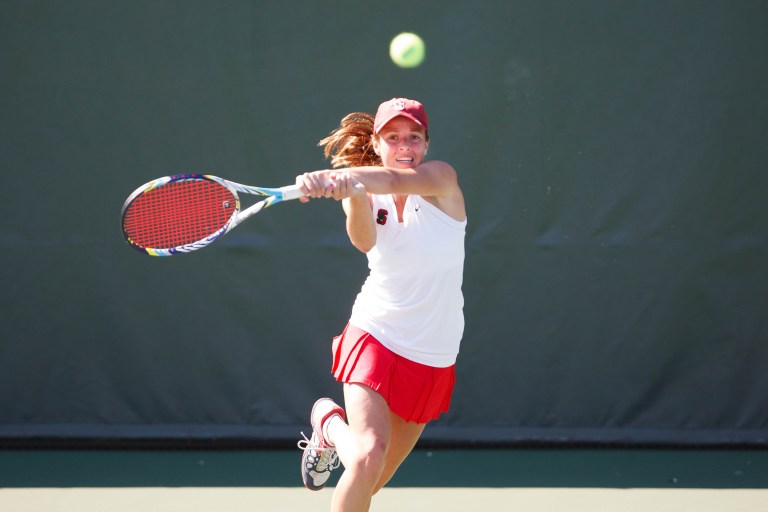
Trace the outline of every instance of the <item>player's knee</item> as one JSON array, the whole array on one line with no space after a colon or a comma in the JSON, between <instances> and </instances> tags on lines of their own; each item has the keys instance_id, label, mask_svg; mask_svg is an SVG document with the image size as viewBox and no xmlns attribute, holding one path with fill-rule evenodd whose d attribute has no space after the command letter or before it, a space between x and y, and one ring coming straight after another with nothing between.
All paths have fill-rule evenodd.
<instances>
[{"instance_id":1,"label":"player's knee","mask_svg":"<svg viewBox=\"0 0 768 512\"><path fill-rule=\"evenodd\" d=\"M357 454L350 463L351 467L346 467L346 470L354 470L361 478L371 482L372 487L378 481L386 462L387 448L387 443L383 440L374 436L370 436L359 440Z\"/></svg>"}]
</instances>

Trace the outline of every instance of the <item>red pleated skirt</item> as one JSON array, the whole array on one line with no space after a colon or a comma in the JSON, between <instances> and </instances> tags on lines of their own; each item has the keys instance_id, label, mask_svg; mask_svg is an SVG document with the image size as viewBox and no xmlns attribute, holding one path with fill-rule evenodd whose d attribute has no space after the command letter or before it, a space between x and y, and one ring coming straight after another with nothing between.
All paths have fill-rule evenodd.
<instances>
[{"instance_id":1,"label":"red pleated skirt","mask_svg":"<svg viewBox=\"0 0 768 512\"><path fill-rule=\"evenodd\" d=\"M444 368L437 368L415 362L398 355L386 348L372 335L352 325L347 325L343 333L332 341L333 361L332 371L336 380L343 383L355 383L367 386L382 395L389 405L391 411L409 422L424 423L438 418L441 413L448 412L452 393L455 382L455 365Z\"/></svg>"}]
</instances>

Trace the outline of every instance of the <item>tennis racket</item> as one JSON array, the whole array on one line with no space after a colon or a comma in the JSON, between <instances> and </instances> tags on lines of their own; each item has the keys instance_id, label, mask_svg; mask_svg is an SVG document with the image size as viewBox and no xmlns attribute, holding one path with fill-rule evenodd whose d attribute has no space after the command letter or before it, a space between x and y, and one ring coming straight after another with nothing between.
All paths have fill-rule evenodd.
<instances>
[{"instance_id":1,"label":"tennis racket","mask_svg":"<svg viewBox=\"0 0 768 512\"><path fill-rule=\"evenodd\" d=\"M156 179L141 186L129 196L122 207L121 220L123 235L132 247L150 256L168 256L194 251L205 247L234 228L242 222L265 208L280 202L303 197L299 184L277 188L266 188L243 185L210 175L190 174L180 174ZM254 194L267 197L242 211L238 193Z\"/></svg>"}]
</instances>

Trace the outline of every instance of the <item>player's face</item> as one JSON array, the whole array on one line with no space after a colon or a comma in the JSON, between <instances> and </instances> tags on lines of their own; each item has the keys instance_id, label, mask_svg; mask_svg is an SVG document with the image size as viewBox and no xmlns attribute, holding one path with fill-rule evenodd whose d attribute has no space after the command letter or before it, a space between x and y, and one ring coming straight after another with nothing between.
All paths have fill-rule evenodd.
<instances>
[{"instance_id":1,"label":"player's face","mask_svg":"<svg viewBox=\"0 0 768 512\"><path fill-rule=\"evenodd\" d=\"M384 166L394 168L415 168L423 162L428 148L428 143L424 129L411 119L400 116L391 120L380 130L378 135L373 141L374 148L381 157Z\"/></svg>"}]
</instances>

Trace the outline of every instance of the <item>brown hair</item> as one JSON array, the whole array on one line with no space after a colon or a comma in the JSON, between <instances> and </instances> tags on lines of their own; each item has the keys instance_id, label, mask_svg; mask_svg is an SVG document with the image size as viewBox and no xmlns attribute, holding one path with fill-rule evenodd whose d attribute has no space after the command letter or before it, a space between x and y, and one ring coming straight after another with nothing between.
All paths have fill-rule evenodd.
<instances>
[{"instance_id":1,"label":"brown hair","mask_svg":"<svg viewBox=\"0 0 768 512\"><path fill-rule=\"evenodd\" d=\"M380 156L375 153L373 146L374 116L368 113L360 112L355 112L344 117L341 121L339 127L332 131L330 135L319 142L318 146L324 147L324 154L326 158L331 158L331 163L333 168L364 166L377 166L382 164Z\"/></svg>"}]
</instances>

